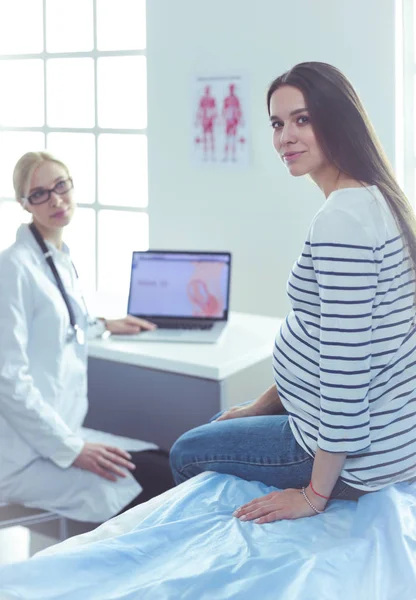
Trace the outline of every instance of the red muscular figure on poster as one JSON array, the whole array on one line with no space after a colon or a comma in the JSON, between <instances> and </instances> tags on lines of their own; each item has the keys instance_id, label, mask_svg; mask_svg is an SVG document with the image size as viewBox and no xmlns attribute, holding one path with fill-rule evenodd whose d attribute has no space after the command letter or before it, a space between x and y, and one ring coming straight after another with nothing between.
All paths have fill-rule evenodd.
<instances>
[{"instance_id":1,"label":"red muscular figure on poster","mask_svg":"<svg viewBox=\"0 0 416 600\"><path fill-rule=\"evenodd\" d=\"M204 94L199 103L196 120L196 125L202 127L202 137L204 160L207 160L208 156L208 146L210 146L211 155L211 159L215 161L215 149L214 130L215 120L217 117L216 100L211 94L210 86L205 86ZM199 144L201 140L199 137L195 141Z\"/></svg>"},{"instance_id":2,"label":"red muscular figure on poster","mask_svg":"<svg viewBox=\"0 0 416 600\"><path fill-rule=\"evenodd\" d=\"M225 136L226 134L224 160L225 162L229 157L229 153L231 153L231 160L236 161L236 140L238 125L242 123L242 112L239 98L235 94L235 84L229 84L229 95L224 98L222 114L225 124Z\"/></svg>"}]
</instances>

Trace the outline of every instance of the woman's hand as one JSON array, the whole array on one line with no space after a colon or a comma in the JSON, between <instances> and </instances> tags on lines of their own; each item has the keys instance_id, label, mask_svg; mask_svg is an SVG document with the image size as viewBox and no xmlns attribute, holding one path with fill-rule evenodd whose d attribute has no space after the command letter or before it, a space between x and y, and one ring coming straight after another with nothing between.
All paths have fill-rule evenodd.
<instances>
[{"instance_id":1,"label":"woman's hand","mask_svg":"<svg viewBox=\"0 0 416 600\"><path fill-rule=\"evenodd\" d=\"M294 489L290 488L282 491L271 492L265 496L255 499L236 510L232 515L243 521L249 521L254 520L255 523L262 524L285 519L294 519L313 516L317 514L308 504L299 489ZM319 510L323 510L327 501L313 499L314 506Z\"/></svg>"},{"instance_id":2,"label":"woman's hand","mask_svg":"<svg viewBox=\"0 0 416 600\"><path fill-rule=\"evenodd\" d=\"M247 417L254 416L258 416L262 414L258 409L255 401L250 404L246 404L241 406L236 406L226 411L214 421L214 422L237 418Z\"/></svg>"},{"instance_id":3,"label":"woman's hand","mask_svg":"<svg viewBox=\"0 0 416 600\"><path fill-rule=\"evenodd\" d=\"M153 330L157 326L143 319L138 318L131 315L128 315L122 319L108 320L106 318L105 322L107 330L114 334L136 334L143 330Z\"/></svg>"},{"instance_id":4,"label":"woman's hand","mask_svg":"<svg viewBox=\"0 0 416 600\"><path fill-rule=\"evenodd\" d=\"M131 455L127 452L121 449L103 444L86 442L81 452L72 464L73 466L90 471L102 477L111 481L116 481L118 477L126 477L126 472L118 467L123 467L130 470L135 469L135 465L130 461Z\"/></svg>"},{"instance_id":5,"label":"woman's hand","mask_svg":"<svg viewBox=\"0 0 416 600\"><path fill-rule=\"evenodd\" d=\"M256 416L279 414L283 409L283 407L275 385L274 384L253 402L234 407L229 410L224 412L221 416L217 418L214 422L224 420L236 418Z\"/></svg>"}]
</instances>

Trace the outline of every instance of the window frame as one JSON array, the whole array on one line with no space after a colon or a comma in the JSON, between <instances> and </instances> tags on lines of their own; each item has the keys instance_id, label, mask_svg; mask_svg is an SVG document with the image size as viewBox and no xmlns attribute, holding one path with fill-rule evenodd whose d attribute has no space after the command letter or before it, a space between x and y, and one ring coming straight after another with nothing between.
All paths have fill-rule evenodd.
<instances>
[{"instance_id":1,"label":"window frame","mask_svg":"<svg viewBox=\"0 0 416 600\"><path fill-rule=\"evenodd\" d=\"M92 202L87 203L77 202L77 206L94 210L95 230L95 280L94 291L98 291L100 287L99 274L99 257L100 235L99 219L100 211L112 210L122 212L146 213L148 219L148 198L145 206L141 207L106 204L99 204L99 154L98 149L99 135L104 134L141 135L145 136L147 145L147 128L117 128L99 127L98 122L98 59L108 57L122 57L143 56L147 59L146 48L139 50L97 50L97 0L92 0L93 8L93 49L89 51L59 52L47 52L47 0L43 0L43 51L38 53L12 54L0 54L0 61L9 60L41 59L43 63L44 85L44 125L37 127L15 127L0 126L0 132L39 132L44 134L44 149L48 150L48 134L55 133L89 133L94 135L95 151L95 196ZM48 59L57 59L75 58L92 58L94 67L94 100L95 122L94 127L53 127L47 125L47 69ZM9 202L16 202L15 198L5 197L0 196L0 203Z\"/></svg>"}]
</instances>

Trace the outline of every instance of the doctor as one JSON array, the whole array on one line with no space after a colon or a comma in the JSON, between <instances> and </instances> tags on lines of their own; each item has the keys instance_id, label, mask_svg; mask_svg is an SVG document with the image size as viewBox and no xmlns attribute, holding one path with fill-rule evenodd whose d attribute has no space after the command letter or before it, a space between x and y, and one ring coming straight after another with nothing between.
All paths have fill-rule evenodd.
<instances>
[{"instance_id":1,"label":"doctor","mask_svg":"<svg viewBox=\"0 0 416 600\"><path fill-rule=\"evenodd\" d=\"M16 242L0 255L0 501L47 509L80 521L102 522L124 509L170 487L172 482L166 457L153 444L139 443L140 452L130 453L118 447L109 435L80 429L87 412L87 354L85 335L92 337L102 334L105 329L115 333L132 333L155 327L148 322L129 316L123 319L90 321L67 246L62 241L64 227L70 223L75 209L72 179L66 166L47 152L30 152L21 157L14 169L13 180L17 200L32 216L32 224L19 227ZM147 488L147 482L152 488L152 494Z\"/></svg>"}]
</instances>

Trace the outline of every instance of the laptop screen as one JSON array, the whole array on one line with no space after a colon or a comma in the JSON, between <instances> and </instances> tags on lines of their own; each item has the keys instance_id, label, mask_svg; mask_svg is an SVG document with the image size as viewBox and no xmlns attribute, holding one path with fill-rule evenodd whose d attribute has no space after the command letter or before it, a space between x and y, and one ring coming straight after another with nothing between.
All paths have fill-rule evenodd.
<instances>
[{"instance_id":1,"label":"laptop screen","mask_svg":"<svg viewBox=\"0 0 416 600\"><path fill-rule=\"evenodd\" d=\"M224 320L228 319L228 311L230 284L231 254L225 252L217 253L158 251L147 251L145 252L133 252L128 309L128 313L146 318L157 317L190 318Z\"/></svg>"}]
</instances>

